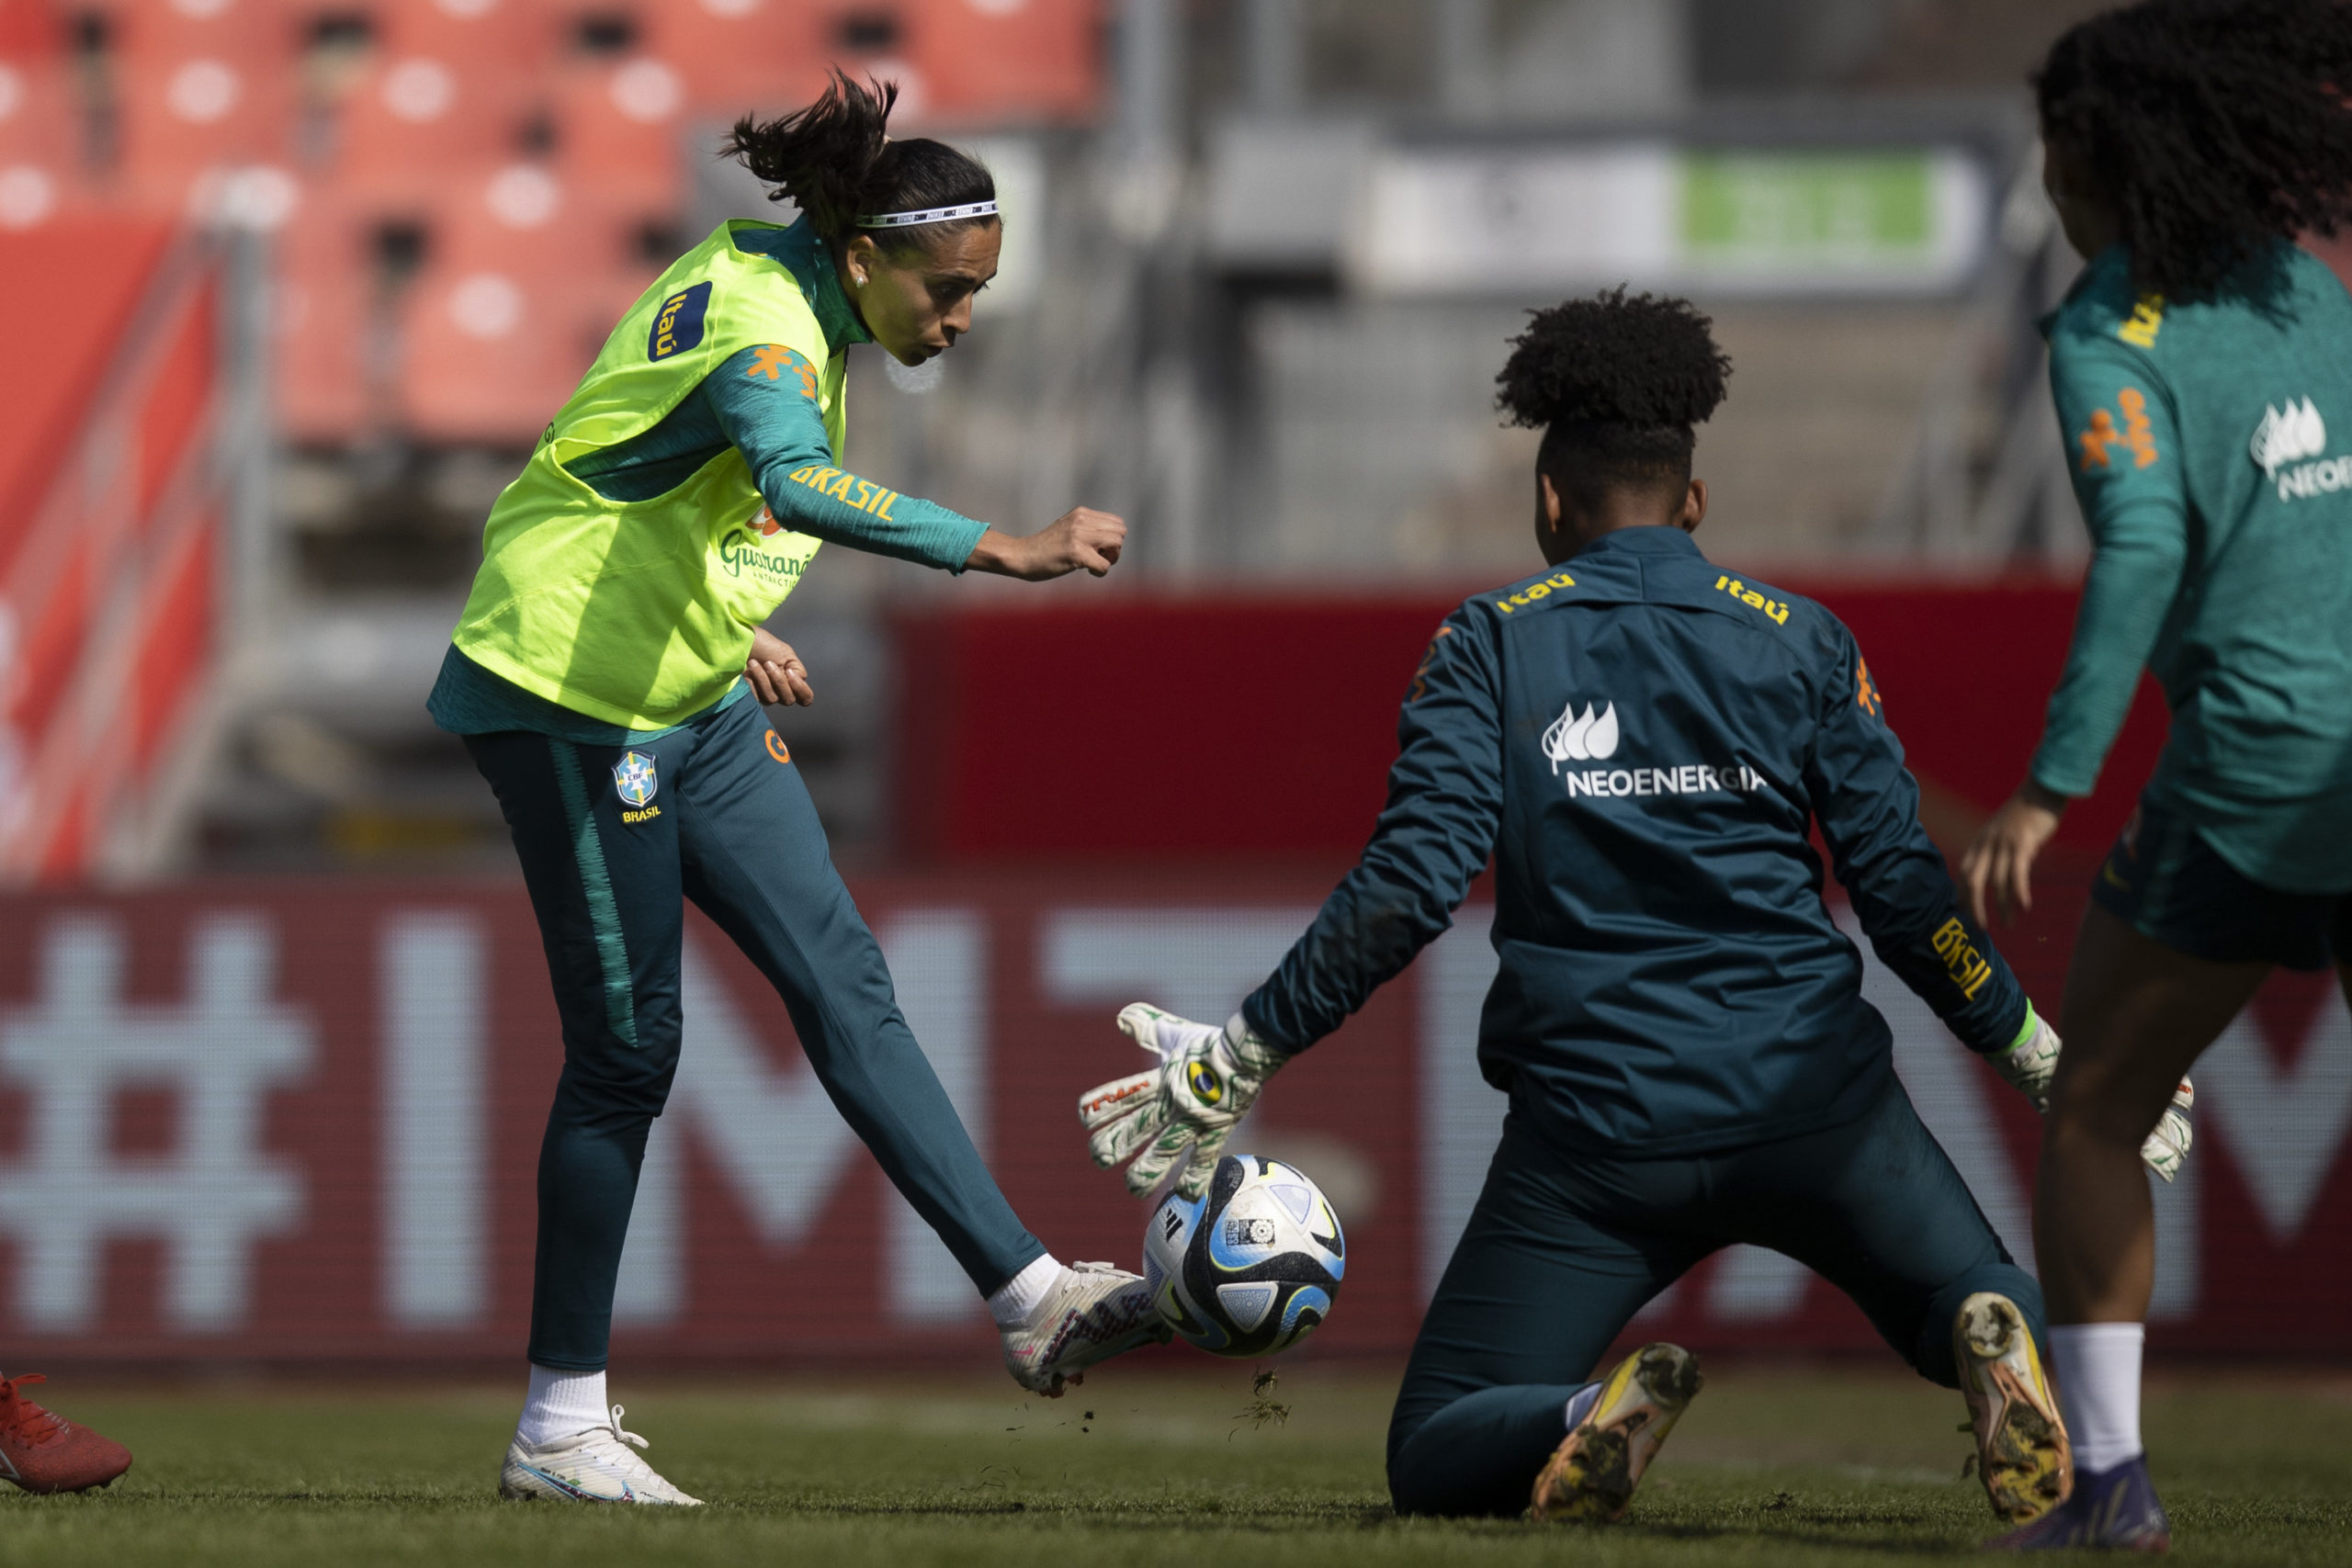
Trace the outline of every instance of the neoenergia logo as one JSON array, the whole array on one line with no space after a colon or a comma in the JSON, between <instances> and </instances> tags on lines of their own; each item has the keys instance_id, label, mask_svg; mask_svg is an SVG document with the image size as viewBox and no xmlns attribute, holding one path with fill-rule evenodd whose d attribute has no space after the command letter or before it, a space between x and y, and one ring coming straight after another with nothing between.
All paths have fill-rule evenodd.
<instances>
[{"instance_id":1,"label":"neoenergia logo","mask_svg":"<svg viewBox=\"0 0 2352 1568\"><path fill-rule=\"evenodd\" d=\"M2326 430L2324 419L2307 396L2299 401L2290 398L2284 410L2266 405L2266 412L2250 442L2249 450L2254 460L2262 468L2267 479L2276 479L2279 468L2287 464L2323 456L2326 446Z\"/></svg>"},{"instance_id":2,"label":"neoenergia logo","mask_svg":"<svg viewBox=\"0 0 2352 1568\"><path fill-rule=\"evenodd\" d=\"M1763 774L1743 762L1717 766L1692 762L1664 766L1576 767L1575 763L1605 763L1620 750L1621 729L1612 701L1601 705L1588 703L1580 709L1573 700L1541 736L1541 747L1569 797L1611 798L1757 793L1768 785Z\"/></svg>"},{"instance_id":3,"label":"neoenergia logo","mask_svg":"<svg viewBox=\"0 0 2352 1568\"><path fill-rule=\"evenodd\" d=\"M1588 702L1580 716L1572 698L1561 715L1544 733L1541 744L1556 777L1563 764L1570 761L1604 761L1613 756L1619 745L1620 730L1612 702L1596 717L1593 705Z\"/></svg>"}]
</instances>

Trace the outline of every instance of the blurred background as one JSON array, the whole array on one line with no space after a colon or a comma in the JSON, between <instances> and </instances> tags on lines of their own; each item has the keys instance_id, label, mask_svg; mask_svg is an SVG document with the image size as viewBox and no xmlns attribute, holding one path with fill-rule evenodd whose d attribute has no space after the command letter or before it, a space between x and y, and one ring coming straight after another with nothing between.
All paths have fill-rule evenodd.
<instances>
[{"instance_id":1,"label":"blurred background","mask_svg":"<svg viewBox=\"0 0 2352 1568\"><path fill-rule=\"evenodd\" d=\"M487 791L419 705L475 563L483 515L621 312L669 261L729 215L790 216L713 148L727 122L805 103L831 64L899 84L899 127L955 139L991 163L1008 215L1004 267L972 336L928 387L854 355L853 464L1019 532L1084 502L1134 520L1125 590L1453 592L1525 570L1531 434L1498 426L1491 382L1526 308L1615 282L1693 293L1713 312L1738 377L1701 451L1718 499L1708 540L1752 567L1806 572L2068 564L2080 555L2030 325L2073 269L2040 193L2024 74L2080 4L1948 0L0 0L0 225L19 352L0 451L13 668L55 701L123 635L101 616L77 649L64 536L116 529L153 579L173 508L203 513L215 602L179 612L218 639L141 658L135 758L51 761L51 702L18 695L8 716L45 789L16 864L109 874L503 866L507 852ZM818 709L786 721L842 852L867 860L910 848L893 821L892 611L996 590L830 551L785 617L823 689ZM149 472L138 495L89 493L127 441Z\"/></svg>"},{"instance_id":2,"label":"blurred background","mask_svg":"<svg viewBox=\"0 0 2352 1568\"><path fill-rule=\"evenodd\" d=\"M618 316L671 260L729 216L789 217L713 149L732 118L798 107L833 65L899 85L896 130L955 140L991 164L1006 215L1003 268L960 348L922 376L853 355L850 466L1020 533L1082 502L1125 514L1133 546L1108 583L967 581L829 548L774 624L812 670L818 705L777 714L930 1051L1033 1224L1065 1255L1129 1257L1136 1215L1082 1160L1067 1096L1125 1066L1102 1021L1130 993L1216 1017L1279 956L1378 810L1397 700L1431 627L1462 595L1529 571L1532 434L1499 426L1492 383L1526 310L1619 282L1698 299L1736 364L1730 401L1701 436L1715 559L1824 598L1856 628L1923 783L1928 825L1952 850L2021 775L2064 645L2085 548L2034 328L2076 270L2041 192L2027 75L2081 0L0 0L0 880L16 888L0 952L1 1331L74 1354L326 1356L511 1346L528 1282L531 1161L556 1050L535 938L490 792L421 706L476 564L481 521ZM782 1011L707 926L695 926L686 1069L639 1207L623 1314L668 1355L865 1344L959 1344L979 1333L967 1293L815 1093ZM2328 989L2282 980L2201 1068L2202 1173L2168 1194L2160 1346L2330 1345L2352 1316L2352 1275L2324 1242L2351 1220L2352 1032ZM1298 1074L1327 1095L1271 1096L1255 1131L1330 1188L1364 1258L1328 1342L1396 1348L1473 1195L1501 1105L1466 1065L1488 953L1481 890L1455 932ZM1873 971L1908 1079L2020 1253L2035 1130L1918 1007ZM1783 1259L1738 1253L1661 1306L1692 1343L1867 1344L1861 1321ZM2045 1008L2054 1007L2082 884L2162 742L2163 712L2145 693L2097 798L2070 815L2044 902L2012 950ZM873 1283L815 1303L790 1296L794 1269L823 1266Z\"/></svg>"}]
</instances>

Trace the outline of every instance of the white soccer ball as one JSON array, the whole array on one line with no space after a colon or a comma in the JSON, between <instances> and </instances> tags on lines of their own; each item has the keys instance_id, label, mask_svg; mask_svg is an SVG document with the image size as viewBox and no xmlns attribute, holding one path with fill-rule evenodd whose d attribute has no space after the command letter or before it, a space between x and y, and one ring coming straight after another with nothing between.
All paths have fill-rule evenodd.
<instances>
[{"instance_id":1,"label":"white soccer ball","mask_svg":"<svg viewBox=\"0 0 2352 1568\"><path fill-rule=\"evenodd\" d=\"M1227 1155L1219 1160L1205 1196L1193 1201L1172 1193L1155 1212L1147 1229L1144 1263L1159 1310L1178 1337L1216 1355L1245 1358L1274 1354L1301 1341L1328 1317L1345 1272L1342 1227L1317 1184L1293 1167L1261 1156Z\"/></svg>"}]
</instances>

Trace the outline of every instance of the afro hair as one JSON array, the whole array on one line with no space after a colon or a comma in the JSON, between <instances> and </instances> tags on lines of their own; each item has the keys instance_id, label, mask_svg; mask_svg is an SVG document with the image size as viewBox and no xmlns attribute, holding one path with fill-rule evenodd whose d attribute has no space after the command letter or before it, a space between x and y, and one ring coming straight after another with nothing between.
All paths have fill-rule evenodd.
<instances>
[{"instance_id":1,"label":"afro hair","mask_svg":"<svg viewBox=\"0 0 2352 1568\"><path fill-rule=\"evenodd\" d=\"M1498 403L1513 424L1538 429L1563 423L1688 428L1706 420L1724 398L1731 365L1711 338L1711 321L1685 299L1627 294L1623 287L1533 312L1528 330L1511 340L1514 350L1499 376Z\"/></svg>"},{"instance_id":2,"label":"afro hair","mask_svg":"<svg viewBox=\"0 0 2352 1568\"><path fill-rule=\"evenodd\" d=\"M1586 494L1596 485L1688 481L1696 424L1706 421L1724 398L1731 363L1712 339L1710 320L1685 299L1628 294L1621 288L1532 313L1529 329L1512 340L1513 351L1498 378L1498 404L1510 423L1546 431L1538 465L1544 472Z\"/></svg>"}]
</instances>

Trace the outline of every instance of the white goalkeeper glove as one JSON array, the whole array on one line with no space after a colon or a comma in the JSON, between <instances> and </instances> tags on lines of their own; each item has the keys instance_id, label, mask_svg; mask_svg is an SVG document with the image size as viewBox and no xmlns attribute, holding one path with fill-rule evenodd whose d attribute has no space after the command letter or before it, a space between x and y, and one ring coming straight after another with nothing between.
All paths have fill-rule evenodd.
<instances>
[{"instance_id":1,"label":"white goalkeeper glove","mask_svg":"<svg viewBox=\"0 0 2352 1568\"><path fill-rule=\"evenodd\" d=\"M2024 1039L2006 1052L1991 1055L1990 1061L2004 1079L2027 1096L2038 1113L2047 1114L2050 1090L2063 1046L2059 1035L2029 1005L2029 1030ZM2168 1183L2176 1179L2194 1141L2190 1118L2195 1094L2190 1079L2183 1077L2155 1128L2143 1143L2141 1154L2149 1169Z\"/></svg>"},{"instance_id":2,"label":"white goalkeeper glove","mask_svg":"<svg viewBox=\"0 0 2352 1568\"><path fill-rule=\"evenodd\" d=\"M1225 1140L1251 1105L1263 1083L1288 1057L1255 1033L1238 1012L1223 1028L1193 1021L1143 1003L1134 1003L1118 1014L1118 1028L1161 1060L1154 1069L1098 1086L1081 1097L1079 1109L1093 1162L1106 1168L1135 1156L1125 1171L1125 1183L1133 1194L1147 1195L1173 1169L1184 1165L1178 1190L1190 1198L1205 1192Z\"/></svg>"}]
</instances>

